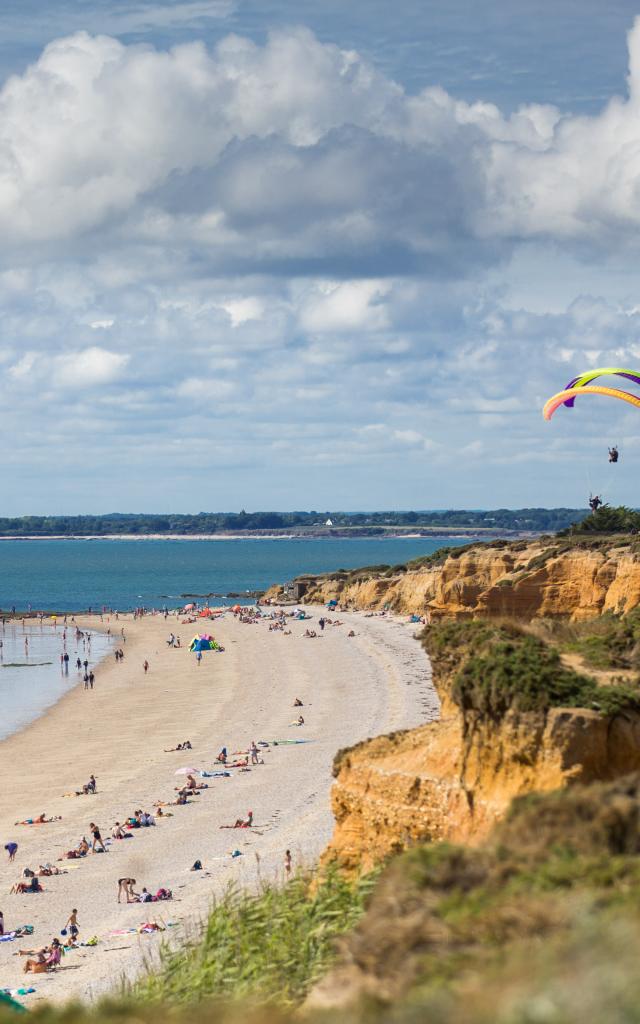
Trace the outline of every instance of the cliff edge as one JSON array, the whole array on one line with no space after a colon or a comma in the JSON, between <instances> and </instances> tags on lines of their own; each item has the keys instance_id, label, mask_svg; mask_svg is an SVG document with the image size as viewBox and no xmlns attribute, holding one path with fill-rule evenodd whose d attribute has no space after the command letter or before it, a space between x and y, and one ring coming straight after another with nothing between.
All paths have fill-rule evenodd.
<instances>
[{"instance_id":1,"label":"cliff edge","mask_svg":"<svg viewBox=\"0 0 640 1024\"><path fill-rule=\"evenodd\" d=\"M496 542L446 549L431 556L399 566L378 566L317 576L302 576L296 583L296 595L306 603L325 603L334 599L342 606L370 610L388 609L405 614L427 615L431 618L473 616L501 616L526 620L557 617L574 620L587 619L608 612L625 614L640 605L640 541L632 537L579 539L555 538L530 542ZM275 601L283 599L282 587L272 587L265 596Z\"/></svg>"},{"instance_id":2,"label":"cliff edge","mask_svg":"<svg viewBox=\"0 0 640 1024\"><path fill-rule=\"evenodd\" d=\"M598 687L597 682L566 667L557 651L517 627L486 622L451 622L430 626L423 634L442 708L441 720L413 730L379 737L340 753L335 760L332 805L336 827L324 861L335 860L348 871L368 870L389 855L416 842L445 840L475 844L486 837L514 798L533 791L546 792L579 783L613 779L640 768L640 691L636 685Z\"/></svg>"}]
</instances>

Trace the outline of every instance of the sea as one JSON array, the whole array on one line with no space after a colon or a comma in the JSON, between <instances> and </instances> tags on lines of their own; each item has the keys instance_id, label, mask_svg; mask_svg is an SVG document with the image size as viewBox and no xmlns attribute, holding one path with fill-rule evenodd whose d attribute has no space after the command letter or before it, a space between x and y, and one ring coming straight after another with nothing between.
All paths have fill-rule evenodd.
<instances>
[{"instance_id":1,"label":"sea","mask_svg":"<svg viewBox=\"0 0 640 1024\"><path fill-rule=\"evenodd\" d=\"M70 689L83 681L84 669L77 670L75 661L88 662L88 668L96 676L94 686L100 686L99 662L112 648L112 638L105 633L94 632L77 637L75 628L49 618L38 624L6 621L0 627L0 741L25 726L52 705ZM66 651L69 655L68 670L60 658Z\"/></svg>"},{"instance_id":2,"label":"sea","mask_svg":"<svg viewBox=\"0 0 640 1024\"><path fill-rule=\"evenodd\" d=\"M0 634L0 740L29 723L83 678L74 669L78 654L95 666L111 648L111 637L95 632L88 650L85 637L76 641L75 629L68 624L65 637L62 619L52 622L50 615L107 609L126 611L142 605L147 608L175 608L193 600L203 604L208 595L223 595L210 598L213 605L236 604L237 596L266 589L275 582L285 582L302 573L319 573L382 564L394 565L430 553L443 546L467 544L471 538L251 538L211 540L175 539L0 540L0 609L49 613L39 626L6 622ZM66 648L70 656L69 675L62 671L59 658Z\"/></svg>"}]
</instances>

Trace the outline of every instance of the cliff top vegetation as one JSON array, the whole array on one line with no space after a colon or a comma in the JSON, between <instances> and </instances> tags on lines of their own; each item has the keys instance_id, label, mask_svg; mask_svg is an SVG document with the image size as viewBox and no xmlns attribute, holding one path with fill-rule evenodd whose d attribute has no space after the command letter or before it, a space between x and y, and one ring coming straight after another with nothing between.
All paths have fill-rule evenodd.
<instances>
[{"instance_id":1,"label":"cliff top vegetation","mask_svg":"<svg viewBox=\"0 0 640 1024\"><path fill-rule=\"evenodd\" d=\"M553 707L577 707L588 708L612 715L626 709L640 709L640 689L636 684L626 683L603 687L594 679L565 666L557 649L513 624L463 620L438 622L424 631L422 641L436 671L454 675L450 695L462 711L475 711L500 719L511 709L519 711L544 711Z\"/></svg>"}]
</instances>

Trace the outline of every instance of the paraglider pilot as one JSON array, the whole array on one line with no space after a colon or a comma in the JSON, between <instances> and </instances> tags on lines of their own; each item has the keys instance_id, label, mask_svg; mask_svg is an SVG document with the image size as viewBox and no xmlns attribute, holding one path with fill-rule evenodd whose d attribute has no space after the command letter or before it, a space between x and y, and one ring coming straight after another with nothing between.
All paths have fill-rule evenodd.
<instances>
[{"instance_id":1,"label":"paraglider pilot","mask_svg":"<svg viewBox=\"0 0 640 1024\"><path fill-rule=\"evenodd\" d=\"M597 512L599 507L601 507L603 503L597 494L596 496L590 497L589 501L589 505L593 513Z\"/></svg>"},{"instance_id":2,"label":"paraglider pilot","mask_svg":"<svg viewBox=\"0 0 640 1024\"><path fill-rule=\"evenodd\" d=\"M617 463L619 457L619 453L617 447L613 446L608 449L609 455L609 463Z\"/></svg>"}]
</instances>

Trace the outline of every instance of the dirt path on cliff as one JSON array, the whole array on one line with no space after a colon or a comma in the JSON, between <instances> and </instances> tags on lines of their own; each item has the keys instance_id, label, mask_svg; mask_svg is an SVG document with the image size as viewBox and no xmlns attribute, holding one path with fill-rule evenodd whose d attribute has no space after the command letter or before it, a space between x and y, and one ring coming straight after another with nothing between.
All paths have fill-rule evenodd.
<instances>
[{"instance_id":1,"label":"dirt path on cliff","mask_svg":"<svg viewBox=\"0 0 640 1024\"><path fill-rule=\"evenodd\" d=\"M186 807L171 807L174 816L135 832L131 840L110 843L106 854L61 863L70 873L42 879L43 894L2 896L6 930L29 922L36 929L28 944L38 946L59 934L72 908L78 909L82 940L97 934L99 945L69 952L57 974L33 976L36 993L25 1000L29 1007L46 1000L92 999L111 988L121 976L136 977L144 960L158 949L158 938L129 932L148 919L177 926L163 933L178 939L205 915L212 898L231 882L242 887L282 874L284 851L290 848L295 864L315 862L334 829L329 800L333 758L339 749L384 732L414 727L438 716L438 703L425 653L413 637L416 627L386 618L341 613L342 626L328 626L321 635L317 623L321 609L310 608L318 639L304 639L307 622L291 622L292 636L268 631L268 621L244 625L229 615L210 625L226 652L205 654L199 667L190 652L166 647L168 632L181 632L184 642L195 631L158 616L137 621L121 616L116 629L127 628L126 658L120 665L111 660L97 667L95 691L75 689L25 730L0 743L3 784L0 794L0 847L12 839L20 844L15 864L0 861L0 890L6 894L26 866L35 868L75 846L94 821L107 839L116 820L121 822L138 808L150 810L155 800L172 801L175 787L185 779L174 773L184 766L213 770L219 749L246 750L251 739L268 741L263 764L227 778L206 778L209 786ZM117 904L117 879L131 876L152 892L162 886L172 889L176 898L167 904ZM21 958L12 955L20 942L0 944L0 987L18 988L24 981ZM15 821L44 812L62 819L42 827L14 826ZM253 809L256 831L220 829ZM63 797L79 788L92 772L98 777L96 796ZM194 746L188 754L163 752L188 737ZM301 710L306 722L301 729L290 724ZM273 746L273 740L303 740L308 742ZM195 860L202 860L204 872L189 871ZM304 708L293 708L295 696L303 700ZM145 658L151 663L148 675L141 668Z\"/></svg>"}]
</instances>

